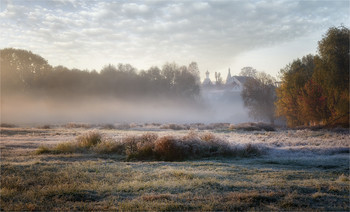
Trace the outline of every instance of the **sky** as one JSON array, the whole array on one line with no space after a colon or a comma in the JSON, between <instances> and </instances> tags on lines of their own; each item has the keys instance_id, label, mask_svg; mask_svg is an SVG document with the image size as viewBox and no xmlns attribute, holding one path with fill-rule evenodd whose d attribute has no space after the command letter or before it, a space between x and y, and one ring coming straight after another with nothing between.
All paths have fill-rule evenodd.
<instances>
[{"instance_id":1,"label":"sky","mask_svg":"<svg viewBox=\"0 0 350 212\"><path fill-rule=\"evenodd\" d=\"M68 0L0 0L0 48L16 48L29 50L43 57L53 66L61 65L71 68L85 69L98 71L108 64L128 63L140 70L145 70L153 66L161 67L165 62L174 62L180 65L187 65L193 61L197 62L203 79L207 69L210 73L219 72L225 77L229 67L233 75L237 75L243 67L250 66L260 71L264 71L274 76L278 76L279 70L295 59L310 54L317 54L317 43L330 27L343 25L349 28L350 1L313 1L309 0L299 1L283 1L279 0L269 1L260 0L252 1L219 1L198 1L194 0L178 1L140 1L84 0L80 1Z\"/></svg>"}]
</instances>

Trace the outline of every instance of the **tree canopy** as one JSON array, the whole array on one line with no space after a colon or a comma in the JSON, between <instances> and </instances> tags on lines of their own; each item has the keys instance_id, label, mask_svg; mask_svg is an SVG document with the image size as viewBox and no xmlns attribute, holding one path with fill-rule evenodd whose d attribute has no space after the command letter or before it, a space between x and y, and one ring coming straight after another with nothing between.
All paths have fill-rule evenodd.
<instances>
[{"instance_id":1,"label":"tree canopy","mask_svg":"<svg viewBox=\"0 0 350 212\"><path fill-rule=\"evenodd\" d=\"M152 67L147 70L142 70L138 72L135 67L129 64L119 64L116 66L110 64L102 68L101 72L73 69L69 69L63 66L52 67L44 58L29 51L10 48L0 50L1 58L1 91L3 95L16 93L19 94L37 94L49 96L63 97L92 96L90 95L120 97L159 97L164 96L178 98L193 98L199 94L199 71L197 63L193 62L186 66L180 66L174 63L166 63L161 69L157 67Z\"/></svg>"},{"instance_id":2,"label":"tree canopy","mask_svg":"<svg viewBox=\"0 0 350 212\"><path fill-rule=\"evenodd\" d=\"M308 55L300 59L295 60L290 64L281 70L282 80L281 86L277 90L278 99L276 103L277 109L277 115L286 117L289 126L308 125L322 125L333 126L340 125L349 127L349 40L350 36L349 29L343 26L339 27L331 27L318 43L318 56Z\"/></svg>"}]
</instances>

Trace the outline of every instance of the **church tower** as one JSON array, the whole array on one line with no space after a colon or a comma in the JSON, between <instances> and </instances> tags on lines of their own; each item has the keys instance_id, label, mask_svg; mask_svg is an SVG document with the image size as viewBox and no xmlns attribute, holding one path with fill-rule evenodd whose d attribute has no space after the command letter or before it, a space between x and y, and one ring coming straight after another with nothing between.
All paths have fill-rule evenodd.
<instances>
[{"instance_id":1,"label":"church tower","mask_svg":"<svg viewBox=\"0 0 350 212\"><path fill-rule=\"evenodd\" d=\"M207 69L206 76L206 77L202 84L205 85L212 85L212 83L209 77L209 72Z\"/></svg>"}]
</instances>

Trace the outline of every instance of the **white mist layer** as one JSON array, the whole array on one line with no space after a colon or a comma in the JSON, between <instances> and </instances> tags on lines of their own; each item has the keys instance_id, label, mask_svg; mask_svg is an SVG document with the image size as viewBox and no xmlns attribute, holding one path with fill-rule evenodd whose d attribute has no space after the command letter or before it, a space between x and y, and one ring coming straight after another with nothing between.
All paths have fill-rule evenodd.
<instances>
[{"instance_id":1,"label":"white mist layer","mask_svg":"<svg viewBox=\"0 0 350 212\"><path fill-rule=\"evenodd\" d=\"M54 99L23 96L12 96L1 99L1 123L8 123L26 124L35 123L49 123L54 124L72 122L103 123L148 122L173 123L210 123L219 122L238 123L251 121L246 110L244 109L242 100L240 96L236 94L236 97L228 100L221 96L211 97L205 97L197 102L183 101L171 99L149 98L124 100L112 98L81 98L77 99L67 98Z\"/></svg>"}]
</instances>

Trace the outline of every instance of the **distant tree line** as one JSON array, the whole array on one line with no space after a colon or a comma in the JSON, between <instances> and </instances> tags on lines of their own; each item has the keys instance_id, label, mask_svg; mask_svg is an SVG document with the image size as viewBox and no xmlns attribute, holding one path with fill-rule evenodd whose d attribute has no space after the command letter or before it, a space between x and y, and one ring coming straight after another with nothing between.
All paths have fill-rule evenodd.
<instances>
[{"instance_id":1,"label":"distant tree line","mask_svg":"<svg viewBox=\"0 0 350 212\"><path fill-rule=\"evenodd\" d=\"M349 127L349 42L350 34L348 28L343 26L330 28L324 36L322 40L318 42L318 55L308 55L294 61L281 70L281 85L277 90L277 100L276 104L277 110L277 115L285 117L289 126L312 125L339 126Z\"/></svg>"},{"instance_id":2,"label":"distant tree line","mask_svg":"<svg viewBox=\"0 0 350 212\"><path fill-rule=\"evenodd\" d=\"M187 66L180 66L174 63L165 63L162 68L152 67L147 70L138 71L132 66L128 64L110 65L105 66L100 72L75 69L69 69L63 66L52 67L44 58L29 51L10 48L0 50L1 58L1 91L2 95L11 94L38 94L41 96L62 97L99 96L109 96L121 98L138 97L157 97L194 98L199 95L200 87L199 71L197 63L193 62Z\"/></svg>"}]
</instances>

